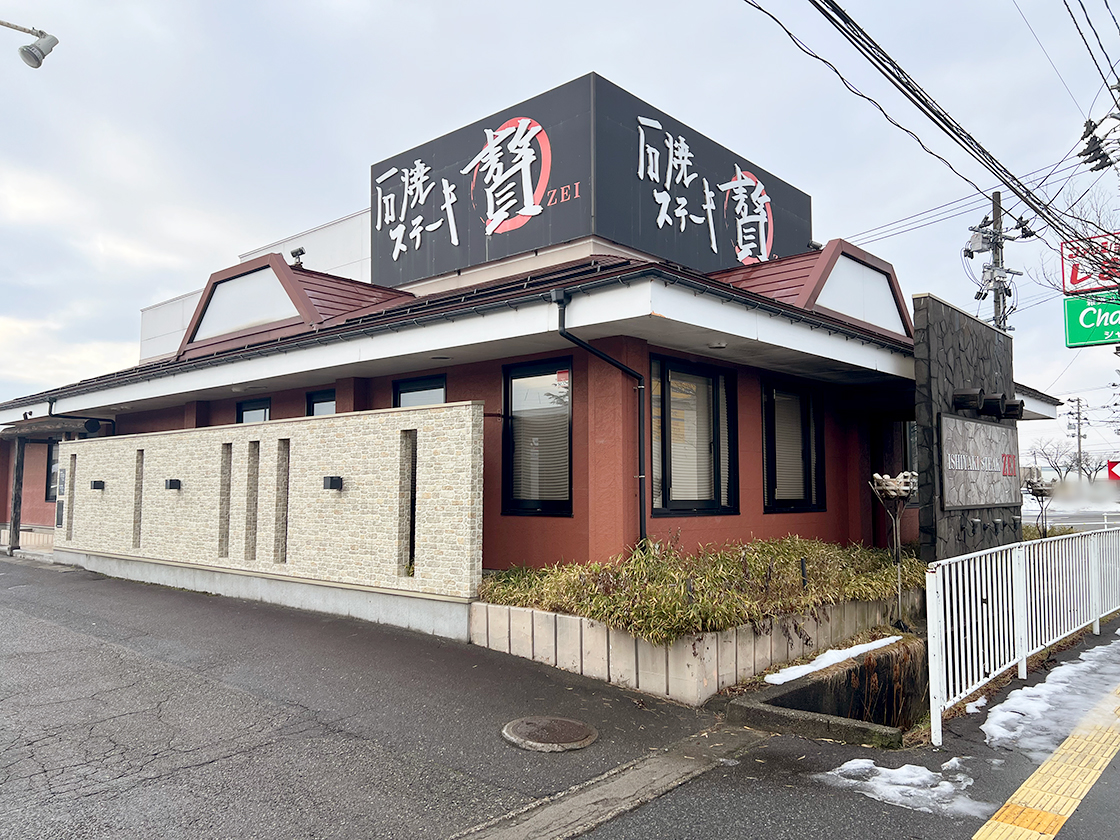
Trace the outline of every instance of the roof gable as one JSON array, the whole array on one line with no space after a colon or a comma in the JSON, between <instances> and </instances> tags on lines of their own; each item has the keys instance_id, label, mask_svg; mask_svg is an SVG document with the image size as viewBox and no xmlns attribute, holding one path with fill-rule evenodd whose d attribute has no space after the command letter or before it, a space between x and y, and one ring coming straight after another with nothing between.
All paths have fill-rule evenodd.
<instances>
[{"instance_id":1,"label":"roof gable","mask_svg":"<svg viewBox=\"0 0 1120 840\"><path fill-rule=\"evenodd\" d=\"M822 250L720 272L711 276L735 287L760 294L811 311L831 316L860 327L891 336L913 338L913 325L893 267L888 263L843 240L835 239L826 244Z\"/></svg>"},{"instance_id":2,"label":"roof gable","mask_svg":"<svg viewBox=\"0 0 1120 840\"><path fill-rule=\"evenodd\" d=\"M341 319L355 312L374 312L400 301L414 298L410 293L382 287L288 265L278 253L265 255L215 273L208 280L181 342L177 358L188 358L285 338L316 330L327 321Z\"/></svg>"}]
</instances>

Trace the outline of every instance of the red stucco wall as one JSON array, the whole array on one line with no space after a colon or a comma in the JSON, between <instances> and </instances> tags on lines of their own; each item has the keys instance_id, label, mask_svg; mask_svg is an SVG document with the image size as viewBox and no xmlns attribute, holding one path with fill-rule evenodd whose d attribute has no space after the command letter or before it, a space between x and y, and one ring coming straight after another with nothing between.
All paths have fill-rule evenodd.
<instances>
[{"instance_id":1,"label":"red stucco wall","mask_svg":"<svg viewBox=\"0 0 1120 840\"><path fill-rule=\"evenodd\" d=\"M47 445L43 443L27 443L25 451L23 486L21 508L21 526L32 526L53 527L55 520L55 503L46 501L46 483ZM3 489L0 493L0 521L11 522L11 491L14 477L15 441L2 441L0 445L0 479L3 483Z\"/></svg>"},{"instance_id":2,"label":"red stucco wall","mask_svg":"<svg viewBox=\"0 0 1120 840\"><path fill-rule=\"evenodd\" d=\"M445 374L448 401L480 400L484 402L484 564L487 568L605 560L637 542L639 532L636 383L616 368L573 345L556 352L453 367L438 367L390 377L350 378L291 391L242 393L227 399L119 416L117 434L235 423L238 401L270 397L273 419L304 416L307 391L335 387L338 411L386 408L392 405L393 380ZM815 386L814 397L824 410L825 511L765 514L763 503L763 372L710 358L659 350L637 339L618 337L595 342L598 348L649 377L650 352L736 371L739 514L712 516L651 516L647 519L649 536L662 540L678 540L682 548L797 534L842 543L854 541L887 545L886 521L867 484L871 471L902 469L899 426L861 413L843 400L843 389ZM566 357L572 357L572 516L502 515L503 364ZM43 484L44 464L28 459L28 487ZM647 388L645 413L646 473L651 476L649 392ZM25 504L25 522L34 516L49 524L54 512ZM916 537L916 517L905 517L904 541ZM645 510L649 511L653 493L647 480ZM44 495L40 487L24 499Z\"/></svg>"}]
</instances>

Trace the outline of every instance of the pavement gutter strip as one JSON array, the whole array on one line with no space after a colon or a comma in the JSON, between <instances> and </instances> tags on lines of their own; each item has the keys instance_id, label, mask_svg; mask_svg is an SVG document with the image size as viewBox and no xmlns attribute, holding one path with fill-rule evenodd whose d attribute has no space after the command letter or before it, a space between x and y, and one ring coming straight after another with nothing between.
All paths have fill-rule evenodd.
<instances>
[{"instance_id":1,"label":"pavement gutter strip","mask_svg":"<svg viewBox=\"0 0 1120 840\"><path fill-rule=\"evenodd\" d=\"M580 835L609 820L658 797L747 750L770 736L765 733L741 727L717 728L685 738L663 752L622 765L584 783L452 836L449 840L562 840Z\"/></svg>"}]
</instances>

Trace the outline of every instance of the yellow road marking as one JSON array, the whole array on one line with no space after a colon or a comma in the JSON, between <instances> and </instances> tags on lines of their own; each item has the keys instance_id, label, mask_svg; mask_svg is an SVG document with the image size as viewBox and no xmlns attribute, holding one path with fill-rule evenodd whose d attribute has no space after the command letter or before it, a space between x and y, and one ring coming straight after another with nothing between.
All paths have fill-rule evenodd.
<instances>
[{"instance_id":1,"label":"yellow road marking","mask_svg":"<svg viewBox=\"0 0 1120 840\"><path fill-rule=\"evenodd\" d=\"M1078 725L1073 732L1057 749L1020 787L984 826L974 834L973 840L1052 840L1120 750L1120 707L1111 708L1111 700L1104 698ZM1120 695L1120 685L1110 693Z\"/></svg>"}]
</instances>

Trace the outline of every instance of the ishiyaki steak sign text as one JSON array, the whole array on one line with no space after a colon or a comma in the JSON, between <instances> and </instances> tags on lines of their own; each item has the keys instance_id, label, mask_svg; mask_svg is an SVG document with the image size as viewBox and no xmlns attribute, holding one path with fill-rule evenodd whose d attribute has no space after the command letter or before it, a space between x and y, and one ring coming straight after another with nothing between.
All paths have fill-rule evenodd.
<instances>
[{"instance_id":1,"label":"ishiyaki steak sign text","mask_svg":"<svg viewBox=\"0 0 1120 840\"><path fill-rule=\"evenodd\" d=\"M806 251L811 234L809 197L804 194L593 73L372 167L372 250L374 283L395 286L592 235L704 272Z\"/></svg>"},{"instance_id":2,"label":"ishiyaki steak sign text","mask_svg":"<svg viewBox=\"0 0 1120 840\"><path fill-rule=\"evenodd\" d=\"M962 418L946 414L941 419L943 508L947 510L1022 505L1019 476L1017 431L1014 427Z\"/></svg>"},{"instance_id":3,"label":"ishiyaki steak sign text","mask_svg":"<svg viewBox=\"0 0 1120 840\"><path fill-rule=\"evenodd\" d=\"M373 283L392 286L449 273L591 234L591 87L589 83L565 85L373 166L371 199Z\"/></svg>"}]
</instances>

